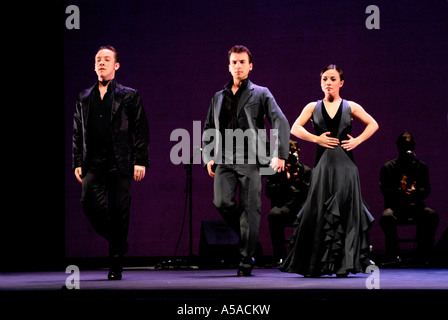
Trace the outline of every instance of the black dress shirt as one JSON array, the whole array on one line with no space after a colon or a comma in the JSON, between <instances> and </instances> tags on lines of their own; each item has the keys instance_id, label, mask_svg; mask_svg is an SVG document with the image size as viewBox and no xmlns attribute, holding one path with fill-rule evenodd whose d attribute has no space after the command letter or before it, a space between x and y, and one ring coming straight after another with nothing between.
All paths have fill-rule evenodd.
<instances>
[{"instance_id":1,"label":"black dress shirt","mask_svg":"<svg viewBox=\"0 0 448 320\"><path fill-rule=\"evenodd\" d=\"M243 91L247 88L248 78L243 80L241 85L238 89L234 95L232 89L233 83L233 79L228 82L224 89L224 95L221 110L219 117L220 128L219 129L221 133L222 137L222 141L223 159L226 164L230 161L224 159L233 159L232 163L236 163L237 156L237 152L244 152L244 156L245 162L247 159L247 155L244 150L244 146L236 146L236 139L234 139L233 144L233 151L225 150L226 141L235 129L239 129L240 127L238 121L238 105ZM238 147L241 147L241 150L237 150Z\"/></svg>"},{"instance_id":2,"label":"black dress shirt","mask_svg":"<svg viewBox=\"0 0 448 320\"><path fill-rule=\"evenodd\" d=\"M88 123L87 126L88 143L89 151L91 157L109 157L113 156L113 145L111 131L111 113L115 87L115 80L113 79L108 86L107 91L102 100L98 86L98 82L92 92L90 99Z\"/></svg>"}]
</instances>

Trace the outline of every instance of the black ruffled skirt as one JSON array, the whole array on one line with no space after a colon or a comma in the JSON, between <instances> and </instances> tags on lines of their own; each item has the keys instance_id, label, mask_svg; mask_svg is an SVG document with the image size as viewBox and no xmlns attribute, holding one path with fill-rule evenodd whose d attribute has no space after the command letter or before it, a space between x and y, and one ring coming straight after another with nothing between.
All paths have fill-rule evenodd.
<instances>
[{"instance_id":1,"label":"black ruffled skirt","mask_svg":"<svg viewBox=\"0 0 448 320\"><path fill-rule=\"evenodd\" d=\"M373 217L362 200L358 169L355 164L340 146L333 149L327 149L322 155L317 165L313 170L308 197L296 219L294 232L291 238L290 251L281 268L282 271L312 276L355 273L364 272L366 267L371 264L369 257L370 247L368 232L374 221Z\"/></svg>"}]
</instances>

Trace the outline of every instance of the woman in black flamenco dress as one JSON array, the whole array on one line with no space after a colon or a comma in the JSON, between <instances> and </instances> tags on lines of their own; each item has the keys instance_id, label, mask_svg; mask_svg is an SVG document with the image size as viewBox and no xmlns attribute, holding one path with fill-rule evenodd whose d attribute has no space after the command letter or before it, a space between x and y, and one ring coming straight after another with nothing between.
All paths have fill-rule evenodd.
<instances>
[{"instance_id":1,"label":"woman in black flamenco dress","mask_svg":"<svg viewBox=\"0 0 448 320\"><path fill-rule=\"evenodd\" d=\"M362 200L358 169L353 161L352 150L372 136L378 128L377 122L358 104L340 98L339 91L344 82L342 70L335 65L329 65L321 71L321 86L326 98L308 104L294 123L291 133L301 139L317 143L316 157L307 199L297 217L291 241L291 249L280 270L286 272L298 273L306 276L316 277L324 275L346 276L350 273L364 272L365 268L370 265L368 232L374 220ZM350 135L352 119L358 119L366 125L364 131L355 138ZM309 132L303 127L311 119L315 134Z\"/></svg>"}]
</instances>

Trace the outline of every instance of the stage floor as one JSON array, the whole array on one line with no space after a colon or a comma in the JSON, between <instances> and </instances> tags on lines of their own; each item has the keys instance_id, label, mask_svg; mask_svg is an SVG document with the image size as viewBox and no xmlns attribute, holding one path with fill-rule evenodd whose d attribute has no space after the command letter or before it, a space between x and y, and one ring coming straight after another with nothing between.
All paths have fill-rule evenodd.
<instances>
[{"instance_id":1,"label":"stage floor","mask_svg":"<svg viewBox=\"0 0 448 320\"><path fill-rule=\"evenodd\" d=\"M236 277L236 269L200 270L196 269L172 270L160 270L150 267L125 268L122 281L107 281L108 269L79 270L79 289L84 290L219 290L317 290L346 290L351 289L368 290L366 282L371 283L372 290L378 288L384 290L448 290L448 269L379 269L370 278L368 273L351 274L346 278L337 278L333 276L325 276L318 278L306 278L297 274L281 272L275 269L254 269L251 277ZM30 291L61 290L66 284L66 280L71 274L60 271L0 273L0 291Z\"/></svg>"},{"instance_id":2,"label":"stage floor","mask_svg":"<svg viewBox=\"0 0 448 320\"><path fill-rule=\"evenodd\" d=\"M315 278L305 278L297 274L285 273L275 269L262 268L254 269L251 277L237 277L235 269L202 270L196 269L177 269L161 270L150 267L125 268L122 281L107 281L107 269L79 270L79 282L71 281L74 274L57 271L47 271L0 273L0 302L3 308L18 304L24 306L17 311L35 310L40 307L45 308L55 306L70 308L74 306L104 306L105 310L100 308L102 314L112 306L112 310L117 306L131 306L131 311L144 310L166 312L174 317L182 315L188 319L219 318L235 316L268 317L260 314L262 308L269 308L270 316L274 317L288 315L296 309L305 310L339 305L362 306L377 309L395 306L409 310L425 306L444 307L448 298L448 269L378 269L371 274L351 274L346 278L327 277ZM79 288L69 288L79 283ZM201 313L209 310L208 316Z\"/></svg>"}]
</instances>

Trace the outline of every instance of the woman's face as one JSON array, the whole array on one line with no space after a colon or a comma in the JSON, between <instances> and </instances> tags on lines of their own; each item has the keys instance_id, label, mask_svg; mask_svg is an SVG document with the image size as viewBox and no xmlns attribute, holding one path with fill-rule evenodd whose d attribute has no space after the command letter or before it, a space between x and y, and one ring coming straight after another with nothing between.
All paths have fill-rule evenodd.
<instances>
[{"instance_id":1,"label":"woman's face","mask_svg":"<svg viewBox=\"0 0 448 320\"><path fill-rule=\"evenodd\" d=\"M324 93L326 94L335 95L339 94L339 89L343 86L344 80L340 81L340 76L338 71L334 69L329 69L322 74L321 79L321 87Z\"/></svg>"}]
</instances>

